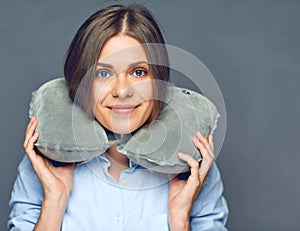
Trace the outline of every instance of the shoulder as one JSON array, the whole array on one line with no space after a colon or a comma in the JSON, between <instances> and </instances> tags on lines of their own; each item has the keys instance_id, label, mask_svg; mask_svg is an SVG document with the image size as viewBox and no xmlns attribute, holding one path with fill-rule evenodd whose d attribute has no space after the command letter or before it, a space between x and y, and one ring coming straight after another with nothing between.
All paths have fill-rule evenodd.
<instances>
[{"instance_id":1,"label":"shoulder","mask_svg":"<svg viewBox=\"0 0 300 231\"><path fill-rule=\"evenodd\" d=\"M10 204L11 204L17 201L31 201L38 204L42 202L43 198L43 192L42 187L38 178L33 169L30 161L26 155L25 155L19 165L17 174L16 179L14 183L13 190L11 196Z\"/></svg>"},{"instance_id":2,"label":"shoulder","mask_svg":"<svg viewBox=\"0 0 300 231\"><path fill-rule=\"evenodd\" d=\"M218 230L223 231L227 230L225 226L228 216L229 211L228 208L227 203L223 195L223 186L220 173L218 169L216 164L214 163L210 170L205 183L199 195L194 204L191 215L191 225L192 229L199 230Z\"/></svg>"},{"instance_id":3,"label":"shoulder","mask_svg":"<svg viewBox=\"0 0 300 231\"><path fill-rule=\"evenodd\" d=\"M218 168L216 163L213 163L213 164L208 174L206 179L205 184L204 184L202 189L203 193L207 193L211 191L214 187L218 186L222 188L222 192L223 190L223 186L220 172Z\"/></svg>"},{"instance_id":4,"label":"shoulder","mask_svg":"<svg viewBox=\"0 0 300 231\"><path fill-rule=\"evenodd\" d=\"M209 208L209 206L212 210L214 206L218 205L222 207L227 207L226 201L225 200L223 196L223 192L224 190L221 175L216 163L214 163L211 168L207 176L205 183L202 188L199 194L194 206L195 212L201 210L204 212L205 208Z\"/></svg>"},{"instance_id":5,"label":"shoulder","mask_svg":"<svg viewBox=\"0 0 300 231\"><path fill-rule=\"evenodd\" d=\"M30 161L27 156L28 155L24 155L24 156L20 163L18 167L17 174L17 181L21 178L23 180L28 180L28 183L32 181L35 183L39 182L39 180L33 169L32 165Z\"/></svg>"},{"instance_id":6,"label":"shoulder","mask_svg":"<svg viewBox=\"0 0 300 231\"><path fill-rule=\"evenodd\" d=\"M9 206L11 210L8 222L7 224L10 230L14 228L17 229L17 227L22 227L22 230L32 230L36 221L37 221L40 212L41 206L43 199L43 191L40 183L38 178L35 173L29 160L27 156L25 155L20 163L18 167L18 171L16 179L14 183L13 189L11 193L11 197L9 202Z\"/></svg>"},{"instance_id":7,"label":"shoulder","mask_svg":"<svg viewBox=\"0 0 300 231\"><path fill-rule=\"evenodd\" d=\"M28 172L34 172L33 168L32 167L31 163L27 156L28 155L24 155L24 156L20 163L18 167L18 173L21 172L25 171Z\"/></svg>"}]
</instances>

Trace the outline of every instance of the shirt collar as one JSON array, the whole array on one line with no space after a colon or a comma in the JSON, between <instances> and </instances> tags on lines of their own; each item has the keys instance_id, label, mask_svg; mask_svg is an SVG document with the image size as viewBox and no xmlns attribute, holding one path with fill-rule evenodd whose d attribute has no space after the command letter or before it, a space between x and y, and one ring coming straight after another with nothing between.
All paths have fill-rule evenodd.
<instances>
[{"instance_id":1,"label":"shirt collar","mask_svg":"<svg viewBox=\"0 0 300 231\"><path fill-rule=\"evenodd\" d=\"M76 166L80 166L84 164L86 164L96 158L97 158L102 161L103 161L109 166L110 166L110 162L107 158L105 154L103 153L104 154L100 154L100 155L84 161L76 163ZM133 161L129 159L129 170L133 170L132 171L138 168L144 168Z\"/></svg>"}]
</instances>

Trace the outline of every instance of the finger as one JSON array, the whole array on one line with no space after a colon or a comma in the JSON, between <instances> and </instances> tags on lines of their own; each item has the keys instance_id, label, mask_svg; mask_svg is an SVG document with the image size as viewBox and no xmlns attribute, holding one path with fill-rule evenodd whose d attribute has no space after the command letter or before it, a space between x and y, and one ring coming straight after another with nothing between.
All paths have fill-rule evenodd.
<instances>
[{"instance_id":1,"label":"finger","mask_svg":"<svg viewBox=\"0 0 300 231\"><path fill-rule=\"evenodd\" d=\"M195 137L194 136L192 140L195 145L199 150L204 160L205 159L210 158L214 158L214 154L210 147L209 146L207 147Z\"/></svg>"},{"instance_id":2,"label":"finger","mask_svg":"<svg viewBox=\"0 0 300 231\"><path fill-rule=\"evenodd\" d=\"M194 141L197 148L199 148L200 152L201 152L202 156L203 157L200 165L199 172L198 172L201 184L205 181L206 176L213 163L214 159L214 154L209 154L209 152L204 146L201 142L197 141L199 142L192 140Z\"/></svg>"},{"instance_id":3,"label":"finger","mask_svg":"<svg viewBox=\"0 0 300 231\"><path fill-rule=\"evenodd\" d=\"M214 151L213 138L212 134L209 134L207 138L203 136L199 131L198 133L197 131L196 136L203 145L208 149L212 150L212 152Z\"/></svg>"},{"instance_id":4,"label":"finger","mask_svg":"<svg viewBox=\"0 0 300 231\"><path fill-rule=\"evenodd\" d=\"M213 163L215 157L214 152L214 147L213 138L212 134L209 134L207 140L200 132L196 132L196 137L194 137L193 141L197 148L199 148L203 158L200 165L199 172L199 176L201 184L202 185L204 184L208 173Z\"/></svg>"},{"instance_id":5,"label":"finger","mask_svg":"<svg viewBox=\"0 0 300 231\"><path fill-rule=\"evenodd\" d=\"M196 178L196 179L200 178L198 176L199 167L199 165L198 161L197 161L190 155L185 154L181 153L178 153L179 158L182 159L182 160L187 162L191 168L190 170L191 172L191 176Z\"/></svg>"},{"instance_id":6,"label":"finger","mask_svg":"<svg viewBox=\"0 0 300 231\"><path fill-rule=\"evenodd\" d=\"M205 181L207 175L210 169L213 164L214 160L214 156L209 155L205 155L201 161L199 170L199 174L200 180L202 183L202 185Z\"/></svg>"},{"instance_id":7,"label":"finger","mask_svg":"<svg viewBox=\"0 0 300 231\"><path fill-rule=\"evenodd\" d=\"M32 129L33 124L37 121L36 117L33 116L27 126L25 133L29 133L27 132Z\"/></svg>"},{"instance_id":8,"label":"finger","mask_svg":"<svg viewBox=\"0 0 300 231\"><path fill-rule=\"evenodd\" d=\"M38 124L38 120L37 122L36 118L33 117L26 130L26 132L23 147L24 145L24 149L26 147L29 140L33 135L34 131L35 131Z\"/></svg>"},{"instance_id":9,"label":"finger","mask_svg":"<svg viewBox=\"0 0 300 231\"><path fill-rule=\"evenodd\" d=\"M37 155L35 151L34 150L34 141L35 143L39 136L39 133L35 133L31 138L29 138L28 142L25 148L25 152L26 152L28 156L31 161L35 161Z\"/></svg>"},{"instance_id":10,"label":"finger","mask_svg":"<svg viewBox=\"0 0 300 231\"><path fill-rule=\"evenodd\" d=\"M28 141L28 143L25 150L28 157L31 163L33 168L40 180L42 180L42 175L46 174L46 173L45 169L49 169L51 167L48 165L52 164L47 159L37 154L35 150L34 149L34 144L37 140L39 136L39 133L35 133Z\"/></svg>"},{"instance_id":11,"label":"finger","mask_svg":"<svg viewBox=\"0 0 300 231\"><path fill-rule=\"evenodd\" d=\"M26 133L28 129L32 122L34 117L32 117L29 122L26 128Z\"/></svg>"},{"instance_id":12,"label":"finger","mask_svg":"<svg viewBox=\"0 0 300 231\"><path fill-rule=\"evenodd\" d=\"M26 128L24 141L23 144L24 150L27 145L28 141L30 137L29 133L28 132L30 129L32 125L33 119L32 117Z\"/></svg>"},{"instance_id":13,"label":"finger","mask_svg":"<svg viewBox=\"0 0 300 231\"><path fill-rule=\"evenodd\" d=\"M196 132L196 136L200 142L202 142L206 148L209 148L209 143L206 137L203 136L200 132Z\"/></svg>"},{"instance_id":14,"label":"finger","mask_svg":"<svg viewBox=\"0 0 300 231\"><path fill-rule=\"evenodd\" d=\"M39 133L36 133L32 135L29 139L27 144L25 148L25 151L29 151L33 150L34 152L34 144L37 140L39 136Z\"/></svg>"},{"instance_id":15,"label":"finger","mask_svg":"<svg viewBox=\"0 0 300 231\"><path fill-rule=\"evenodd\" d=\"M210 133L208 137L210 148L211 146L211 150L214 152L214 146L213 135L211 134Z\"/></svg>"}]
</instances>

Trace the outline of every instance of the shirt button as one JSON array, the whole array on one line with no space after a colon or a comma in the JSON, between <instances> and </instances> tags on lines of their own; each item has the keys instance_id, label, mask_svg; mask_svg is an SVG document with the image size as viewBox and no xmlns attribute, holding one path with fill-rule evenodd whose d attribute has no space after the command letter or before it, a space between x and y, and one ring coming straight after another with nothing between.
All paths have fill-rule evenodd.
<instances>
[{"instance_id":1,"label":"shirt button","mask_svg":"<svg viewBox=\"0 0 300 231\"><path fill-rule=\"evenodd\" d=\"M115 221L121 221L122 217L120 215L116 215L115 217Z\"/></svg>"}]
</instances>

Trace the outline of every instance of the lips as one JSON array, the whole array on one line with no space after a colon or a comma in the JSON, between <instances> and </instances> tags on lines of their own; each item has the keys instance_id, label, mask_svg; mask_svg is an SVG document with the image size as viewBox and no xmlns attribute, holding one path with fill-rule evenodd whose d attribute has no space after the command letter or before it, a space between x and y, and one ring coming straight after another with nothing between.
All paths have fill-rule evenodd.
<instances>
[{"instance_id":1,"label":"lips","mask_svg":"<svg viewBox=\"0 0 300 231\"><path fill-rule=\"evenodd\" d=\"M112 110L113 113L124 115L127 115L133 112L139 105L123 104L118 104L114 105L107 107Z\"/></svg>"}]
</instances>

